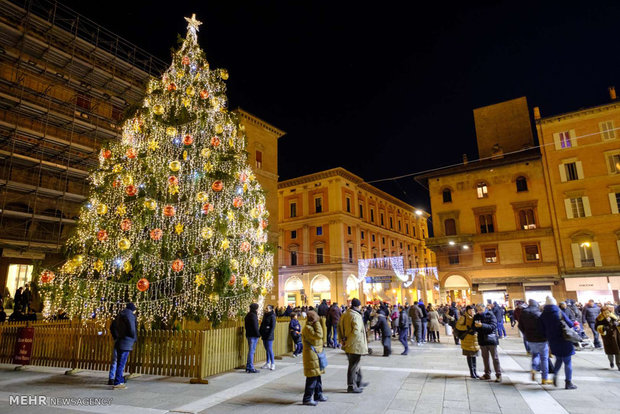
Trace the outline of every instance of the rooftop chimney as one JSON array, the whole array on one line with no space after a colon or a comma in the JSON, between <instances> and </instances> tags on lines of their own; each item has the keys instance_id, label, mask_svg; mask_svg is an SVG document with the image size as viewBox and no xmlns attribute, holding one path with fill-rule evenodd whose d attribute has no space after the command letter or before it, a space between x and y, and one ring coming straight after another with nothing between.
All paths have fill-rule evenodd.
<instances>
[{"instance_id":1,"label":"rooftop chimney","mask_svg":"<svg viewBox=\"0 0 620 414\"><path fill-rule=\"evenodd\" d=\"M462 156L463 162L464 165L468 163L468 158L466 153L465 152Z\"/></svg>"},{"instance_id":2,"label":"rooftop chimney","mask_svg":"<svg viewBox=\"0 0 620 414\"><path fill-rule=\"evenodd\" d=\"M610 98L612 101L616 100L616 95L615 86L612 86L608 87L608 90Z\"/></svg>"},{"instance_id":3,"label":"rooftop chimney","mask_svg":"<svg viewBox=\"0 0 620 414\"><path fill-rule=\"evenodd\" d=\"M541 117L540 108L536 106L536 107L533 108L534 115L534 119L537 120L541 119Z\"/></svg>"}]
</instances>

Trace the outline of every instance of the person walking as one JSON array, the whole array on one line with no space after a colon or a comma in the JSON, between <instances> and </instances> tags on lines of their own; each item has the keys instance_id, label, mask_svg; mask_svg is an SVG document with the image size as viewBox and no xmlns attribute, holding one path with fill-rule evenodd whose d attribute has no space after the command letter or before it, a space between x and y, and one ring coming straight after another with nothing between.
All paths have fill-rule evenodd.
<instances>
[{"instance_id":1,"label":"person walking","mask_svg":"<svg viewBox=\"0 0 620 414\"><path fill-rule=\"evenodd\" d=\"M275 365L273 349L273 345L276 322L276 316L272 305L267 305L265 313L261 322L259 330L266 352L266 362L261 369L266 369L275 370Z\"/></svg>"},{"instance_id":2,"label":"person walking","mask_svg":"<svg viewBox=\"0 0 620 414\"><path fill-rule=\"evenodd\" d=\"M474 327L474 322L473 318L475 314L475 309L472 305L468 305L456 324L457 335L459 335L461 342L461 346L463 355L466 356L471 378L478 379L479 377L476 371L476 358L480 349L477 338L477 333Z\"/></svg>"},{"instance_id":3,"label":"person walking","mask_svg":"<svg viewBox=\"0 0 620 414\"><path fill-rule=\"evenodd\" d=\"M318 402L322 402L327 401L327 397L323 395L321 375L325 371L321 369L318 354L323 352L323 335L322 328L318 314L312 310L307 313L307 320L301 334L303 343L302 358L304 373L306 378L305 389L302 402L305 405L316 406Z\"/></svg>"},{"instance_id":4,"label":"person walking","mask_svg":"<svg viewBox=\"0 0 620 414\"><path fill-rule=\"evenodd\" d=\"M418 304L414 303L409 310L409 314L412 324L414 331L413 336L415 336L417 346L422 346L422 320L423 314Z\"/></svg>"},{"instance_id":5,"label":"person walking","mask_svg":"<svg viewBox=\"0 0 620 414\"><path fill-rule=\"evenodd\" d=\"M323 299L317 308L318 317L319 315L323 334L323 338L324 346L327 346L327 331L328 333L327 324L327 318L329 309L329 305L327 303L326 299Z\"/></svg>"},{"instance_id":6,"label":"person walking","mask_svg":"<svg viewBox=\"0 0 620 414\"><path fill-rule=\"evenodd\" d=\"M595 327L596 320L599 315L601 311L594 301L595 300L590 299L588 303L584 307L582 313L582 318L581 323L585 331L585 326L588 325L593 333L594 339L594 344L595 348L603 348L600 340L599 335Z\"/></svg>"},{"instance_id":7,"label":"person walking","mask_svg":"<svg viewBox=\"0 0 620 414\"><path fill-rule=\"evenodd\" d=\"M424 305L423 300L420 299L418 303L419 308L422 312L421 325L421 338L422 342L427 342L428 338L427 339L428 329L428 314L425 306Z\"/></svg>"},{"instance_id":8,"label":"person walking","mask_svg":"<svg viewBox=\"0 0 620 414\"><path fill-rule=\"evenodd\" d=\"M302 353L301 327L301 326L298 320L298 316L296 312L291 312L290 316L291 320L289 324L289 332L294 344L295 348L293 352L293 357L297 357L298 355Z\"/></svg>"},{"instance_id":9,"label":"person walking","mask_svg":"<svg viewBox=\"0 0 620 414\"><path fill-rule=\"evenodd\" d=\"M435 309L432 304L429 304L428 313L428 328L431 342L440 342L440 325L439 314Z\"/></svg>"},{"instance_id":10,"label":"person walking","mask_svg":"<svg viewBox=\"0 0 620 414\"><path fill-rule=\"evenodd\" d=\"M337 326L340 320L342 313L340 307L335 302L330 308L328 312L329 326L327 336L327 345L334 348L338 348L339 346L337 339Z\"/></svg>"},{"instance_id":11,"label":"person walking","mask_svg":"<svg viewBox=\"0 0 620 414\"><path fill-rule=\"evenodd\" d=\"M612 304L604 307L598 317L597 317L595 326L597 330L601 335L603 342L604 350L609 360L611 369L614 369L614 357L615 359L616 367L620 372L620 330L618 318L614 313L614 308Z\"/></svg>"},{"instance_id":12,"label":"person walking","mask_svg":"<svg viewBox=\"0 0 620 414\"><path fill-rule=\"evenodd\" d=\"M389 357L391 353L391 330L389 322L388 322L385 309L380 309L378 312L378 317L377 324L373 328L381 332L382 343L384 351L383 354L384 357Z\"/></svg>"},{"instance_id":13,"label":"person walking","mask_svg":"<svg viewBox=\"0 0 620 414\"><path fill-rule=\"evenodd\" d=\"M248 350L246 366L246 373L257 373L260 372L254 368L254 356L260 335L257 312L260 305L254 303L250 305L250 309L245 318L245 334L248 344Z\"/></svg>"},{"instance_id":14,"label":"person walking","mask_svg":"<svg viewBox=\"0 0 620 414\"><path fill-rule=\"evenodd\" d=\"M402 306L399 306L399 317L398 319L399 323L398 329L399 341L404 345L404 352L400 355L407 355L409 350L408 343L408 332L410 324L408 313L406 308Z\"/></svg>"},{"instance_id":15,"label":"person walking","mask_svg":"<svg viewBox=\"0 0 620 414\"><path fill-rule=\"evenodd\" d=\"M572 382L572 363L571 359L575 352L572 342L565 340L563 333L562 323L566 323L571 330L572 328L572 323L566 314L560 311L556 301L553 297L547 296L543 310L539 320L542 328L549 344L550 351L556 358L556 363L554 367L553 385L557 387L557 379L561 368L564 363L565 369L565 389L576 389L577 387Z\"/></svg>"},{"instance_id":16,"label":"person walking","mask_svg":"<svg viewBox=\"0 0 620 414\"><path fill-rule=\"evenodd\" d=\"M504 314L503 310L500 305L496 302L494 302L492 306L492 312L494 315L496 319L497 323L497 332L498 338L506 337L506 332L505 330L503 320L504 322Z\"/></svg>"},{"instance_id":17,"label":"person walking","mask_svg":"<svg viewBox=\"0 0 620 414\"><path fill-rule=\"evenodd\" d=\"M22 305L23 301L22 297L23 287L19 287L16 292L14 296L13 303L13 310L21 312L22 310Z\"/></svg>"},{"instance_id":18,"label":"person walking","mask_svg":"<svg viewBox=\"0 0 620 414\"><path fill-rule=\"evenodd\" d=\"M137 339L137 321L135 315L136 307L132 302L126 304L126 308L119 313L111 325L111 332L115 342L114 347L115 364L112 364L115 369L113 389L126 389L125 380L123 374L129 354L133 349L133 346ZM111 367L110 373L113 372Z\"/></svg>"},{"instance_id":19,"label":"person walking","mask_svg":"<svg viewBox=\"0 0 620 414\"><path fill-rule=\"evenodd\" d=\"M484 366L484 375L479 379L484 380L491 380L491 370L489 358L492 359L496 377L495 382L501 382L501 368L497 348L499 341L496 333L497 329L497 323L494 314L487 309L482 303L476 306L477 313L474 317L474 326L477 333L477 337L480 348Z\"/></svg>"},{"instance_id":20,"label":"person walking","mask_svg":"<svg viewBox=\"0 0 620 414\"><path fill-rule=\"evenodd\" d=\"M355 298L351 300L351 306L342 316L338 328L338 334L343 349L347 356L348 361L347 380L347 392L352 393L361 393L368 384L367 382L363 382L360 364L362 355L365 355L368 351L368 346L362 316L360 311L361 303L359 299Z\"/></svg>"},{"instance_id":21,"label":"person walking","mask_svg":"<svg viewBox=\"0 0 620 414\"><path fill-rule=\"evenodd\" d=\"M458 336L455 328L458 321L461 316L455 302L452 302L446 314L445 313L447 322L450 326L452 328L452 332L455 344L458 345L460 344L460 340Z\"/></svg>"},{"instance_id":22,"label":"person walking","mask_svg":"<svg viewBox=\"0 0 620 414\"><path fill-rule=\"evenodd\" d=\"M542 385L548 385L553 383L548 379L549 367L549 349L546 336L541 329L539 320L542 313L538 302L531 298L528 302L529 306L521 311L518 327L529 345L531 354L531 375L532 381L536 381L536 375L539 370L542 374Z\"/></svg>"}]
</instances>

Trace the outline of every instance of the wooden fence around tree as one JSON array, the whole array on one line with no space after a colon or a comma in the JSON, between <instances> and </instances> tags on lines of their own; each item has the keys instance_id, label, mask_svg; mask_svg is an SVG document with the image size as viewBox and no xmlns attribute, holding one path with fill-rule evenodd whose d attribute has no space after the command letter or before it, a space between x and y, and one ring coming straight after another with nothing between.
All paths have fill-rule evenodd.
<instances>
[{"instance_id":1,"label":"wooden fence around tree","mask_svg":"<svg viewBox=\"0 0 620 414\"><path fill-rule=\"evenodd\" d=\"M230 321L222 327L204 330L140 330L137 341L127 363L127 371L131 373L198 378L204 378L231 370L241 366L245 366L248 348L243 321ZM113 341L108 329L90 323L85 324L67 321L58 322L36 322L28 324L35 329L30 365L108 371L113 353ZM26 327L26 323L0 324L0 363L12 363L19 328ZM280 356L291 352L293 346L288 330L289 318L278 318L273 345L274 355ZM259 342L254 361L260 363L266 359L265 348ZM302 327L306 321L300 320Z\"/></svg>"}]
</instances>

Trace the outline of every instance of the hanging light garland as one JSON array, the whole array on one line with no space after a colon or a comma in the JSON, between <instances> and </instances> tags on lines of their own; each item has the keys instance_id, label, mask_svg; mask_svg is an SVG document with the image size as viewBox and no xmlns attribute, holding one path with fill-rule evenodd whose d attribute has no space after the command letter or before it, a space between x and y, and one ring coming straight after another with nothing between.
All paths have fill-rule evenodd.
<instances>
[{"instance_id":1,"label":"hanging light garland","mask_svg":"<svg viewBox=\"0 0 620 414\"><path fill-rule=\"evenodd\" d=\"M160 78L150 80L142 107L122 125L122 140L108 144L100 153L98 169L90 175L91 188L89 200L81 210L76 232L67 242L68 259L62 268L44 271L40 278L45 298L46 314L52 315L62 308L69 316L105 318L113 317L129 301L136 303L141 321L149 322L187 316L217 319L238 315L254 301L261 303L273 285L273 252L267 241L268 212L265 206L265 195L247 162L245 132L236 115L228 111L225 84L229 73L225 70L211 69L197 41L197 33L201 23L193 16L189 18L187 35L180 49L174 54L171 66Z\"/></svg>"}]
</instances>

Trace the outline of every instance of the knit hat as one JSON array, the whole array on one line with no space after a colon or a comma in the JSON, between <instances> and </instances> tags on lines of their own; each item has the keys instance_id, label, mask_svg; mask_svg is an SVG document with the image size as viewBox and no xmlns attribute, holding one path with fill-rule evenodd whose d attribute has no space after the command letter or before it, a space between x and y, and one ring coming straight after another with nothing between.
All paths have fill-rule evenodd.
<instances>
[{"instance_id":1,"label":"knit hat","mask_svg":"<svg viewBox=\"0 0 620 414\"><path fill-rule=\"evenodd\" d=\"M351 300L351 305L352 307L356 307L361 306L361 301L359 299L355 298Z\"/></svg>"},{"instance_id":2,"label":"knit hat","mask_svg":"<svg viewBox=\"0 0 620 414\"><path fill-rule=\"evenodd\" d=\"M250 306L250 310L253 311L257 311L259 307L260 306L256 303L252 303Z\"/></svg>"},{"instance_id":3,"label":"knit hat","mask_svg":"<svg viewBox=\"0 0 620 414\"><path fill-rule=\"evenodd\" d=\"M128 304L127 302L126 308L133 312L134 311L136 310L136 307L134 303L130 302Z\"/></svg>"},{"instance_id":4,"label":"knit hat","mask_svg":"<svg viewBox=\"0 0 620 414\"><path fill-rule=\"evenodd\" d=\"M552 296L548 296L547 295L545 304L548 305L557 305L557 301Z\"/></svg>"}]
</instances>

